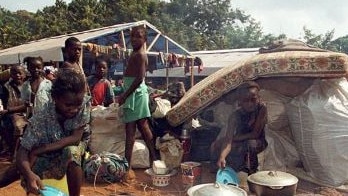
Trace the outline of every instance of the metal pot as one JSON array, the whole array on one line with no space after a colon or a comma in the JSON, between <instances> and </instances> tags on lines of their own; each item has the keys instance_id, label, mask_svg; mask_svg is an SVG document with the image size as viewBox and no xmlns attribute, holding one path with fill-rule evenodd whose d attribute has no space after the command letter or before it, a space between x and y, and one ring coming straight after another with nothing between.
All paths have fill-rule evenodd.
<instances>
[{"instance_id":1,"label":"metal pot","mask_svg":"<svg viewBox=\"0 0 348 196\"><path fill-rule=\"evenodd\" d=\"M258 196L293 196L296 194L296 190L298 181L298 178L288 173L279 171L261 171L248 176L247 180L249 188L249 191L253 192Z\"/></svg>"},{"instance_id":2,"label":"metal pot","mask_svg":"<svg viewBox=\"0 0 348 196\"><path fill-rule=\"evenodd\" d=\"M247 196L247 194L244 190L233 185L227 185L216 183L209 183L205 184L202 184L194 186L188 189L187 194L190 196Z\"/></svg>"}]
</instances>

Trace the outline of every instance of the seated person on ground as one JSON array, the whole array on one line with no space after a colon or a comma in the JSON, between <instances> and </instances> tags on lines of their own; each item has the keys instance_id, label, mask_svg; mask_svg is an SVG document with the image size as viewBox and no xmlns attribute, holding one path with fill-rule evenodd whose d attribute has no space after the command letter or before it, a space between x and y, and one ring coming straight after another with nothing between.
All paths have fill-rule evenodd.
<instances>
[{"instance_id":1,"label":"seated person on ground","mask_svg":"<svg viewBox=\"0 0 348 196\"><path fill-rule=\"evenodd\" d=\"M211 159L212 163L216 163L219 168L223 168L229 166L238 172L239 171L245 171L251 174L257 172L258 163L257 154L265 149L267 145L264 129L267 122L267 109L265 105L260 102L259 91L260 89L257 83L250 81L242 84L237 90L238 101L240 108L238 109L229 116L226 135L218 142L214 142L214 146L211 147Z\"/></svg>"},{"instance_id":2,"label":"seated person on ground","mask_svg":"<svg viewBox=\"0 0 348 196\"><path fill-rule=\"evenodd\" d=\"M88 125L90 121L90 97L85 94L85 88L86 84L84 76L73 69L62 69L58 71L57 77L53 83L51 92L52 100L30 118L22 139L20 145L17 155L16 163L23 178L22 185L27 191L35 194L39 194L39 189L44 189L41 179L62 179L66 174L69 193L70 196L79 196L83 178L83 172L81 168L81 159L86 150L90 134L90 130Z\"/></svg>"}]
</instances>

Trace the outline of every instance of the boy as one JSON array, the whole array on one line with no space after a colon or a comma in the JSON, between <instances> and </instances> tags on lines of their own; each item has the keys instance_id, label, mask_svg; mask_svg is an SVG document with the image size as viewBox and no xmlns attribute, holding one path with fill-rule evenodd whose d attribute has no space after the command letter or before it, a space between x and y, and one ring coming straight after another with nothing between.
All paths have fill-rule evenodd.
<instances>
[{"instance_id":1,"label":"boy","mask_svg":"<svg viewBox=\"0 0 348 196\"><path fill-rule=\"evenodd\" d=\"M218 158L216 163L219 168L223 168L227 165L232 167L236 171L246 170L250 174L257 172L258 163L257 154L265 149L267 145L265 138L264 128L267 122L267 109L265 105L260 102L259 92L260 88L257 83L250 81L249 82L243 83L237 90L239 104L240 108L230 115L228 122L226 137L223 139L220 151L218 149ZM214 160L214 149L212 153L213 158Z\"/></svg>"},{"instance_id":2,"label":"boy","mask_svg":"<svg viewBox=\"0 0 348 196\"><path fill-rule=\"evenodd\" d=\"M136 126L141 133L150 153L150 163L156 159L155 151L152 132L149 126L148 119L151 115L149 107L149 97L148 88L145 83L144 79L148 61L145 49L146 44L146 29L143 27L134 27L131 32L131 42L133 49L133 51L129 59L128 64L125 70L123 79L124 83L125 92L118 97L118 104L123 105L124 117L124 121L126 124L126 137L125 156L128 162L131 164L132 152L135 140ZM129 178L132 177L130 172Z\"/></svg>"},{"instance_id":3,"label":"boy","mask_svg":"<svg viewBox=\"0 0 348 196\"><path fill-rule=\"evenodd\" d=\"M106 78L108 71L108 67L106 59L103 57L97 57L97 58L95 62L95 66L96 71L95 75L90 76L87 78L89 89L91 90L92 98L92 106L96 106L99 105L107 107L114 102L114 94L110 81Z\"/></svg>"}]
</instances>

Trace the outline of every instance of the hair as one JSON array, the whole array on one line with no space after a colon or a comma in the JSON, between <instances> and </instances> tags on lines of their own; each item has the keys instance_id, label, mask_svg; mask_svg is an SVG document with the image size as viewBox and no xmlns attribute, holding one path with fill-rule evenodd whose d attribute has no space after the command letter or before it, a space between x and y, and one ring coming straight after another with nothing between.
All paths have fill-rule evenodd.
<instances>
[{"instance_id":1,"label":"hair","mask_svg":"<svg viewBox=\"0 0 348 196\"><path fill-rule=\"evenodd\" d=\"M25 64L27 64L27 66L29 66L33 64L33 62L37 60L43 62L43 60L41 56L35 57L27 56L29 57L25 57L23 60L24 65Z\"/></svg>"},{"instance_id":2,"label":"hair","mask_svg":"<svg viewBox=\"0 0 348 196\"><path fill-rule=\"evenodd\" d=\"M17 67L19 70L20 68L22 72L25 73L25 71L24 67L18 64L11 66L10 70L10 74L13 74L16 70L17 72Z\"/></svg>"},{"instance_id":3,"label":"hair","mask_svg":"<svg viewBox=\"0 0 348 196\"><path fill-rule=\"evenodd\" d=\"M133 33L137 31L140 31L143 35L146 41L147 39L147 32L146 27L145 27L141 25L142 26L137 26L132 28L130 35L131 33L131 37Z\"/></svg>"},{"instance_id":4,"label":"hair","mask_svg":"<svg viewBox=\"0 0 348 196\"><path fill-rule=\"evenodd\" d=\"M260 91L260 87L256 82L252 81L247 81L245 82L238 87L237 90L238 98L240 98L247 94L248 94L250 89L255 88L258 90L256 91Z\"/></svg>"},{"instance_id":5,"label":"hair","mask_svg":"<svg viewBox=\"0 0 348 196\"><path fill-rule=\"evenodd\" d=\"M95 60L95 66L96 66L102 63L103 62L109 63L108 62L107 57L103 56L98 56Z\"/></svg>"},{"instance_id":6,"label":"hair","mask_svg":"<svg viewBox=\"0 0 348 196\"><path fill-rule=\"evenodd\" d=\"M86 81L84 75L78 72L74 69L62 68L64 69L60 69L57 73L56 78L53 83L51 93L52 97L58 97L64 94L65 93L73 93L77 94L85 91L86 87Z\"/></svg>"},{"instance_id":7,"label":"hair","mask_svg":"<svg viewBox=\"0 0 348 196\"><path fill-rule=\"evenodd\" d=\"M78 42L80 42L80 40L78 38L74 37L70 37L66 39L65 42L65 48L71 47L73 45Z\"/></svg>"}]
</instances>

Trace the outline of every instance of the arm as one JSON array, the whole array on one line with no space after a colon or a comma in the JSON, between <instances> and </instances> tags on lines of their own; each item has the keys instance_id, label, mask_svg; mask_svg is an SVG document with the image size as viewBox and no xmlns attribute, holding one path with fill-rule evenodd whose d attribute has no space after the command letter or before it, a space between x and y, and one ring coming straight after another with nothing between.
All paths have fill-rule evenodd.
<instances>
[{"instance_id":1,"label":"arm","mask_svg":"<svg viewBox=\"0 0 348 196\"><path fill-rule=\"evenodd\" d=\"M252 126L252 132L246 134L236 135L233 140L234 141L242 141L251 139L255 139L259 138L267 122L267 109L265 105L262 105L256 117L255 122Z\"/></svg>"},{"instance_id":2,"label":"arm","mask_svg":"<svg viewBox=\"0 0 348 196\"><path fill-rule=\"evenodd\" d=\"M232 143L236 126L236 115L233 115L236 113L234 113L230 115L228 119L227 131L224 140L223 138L222 150L221 150L219 159L217 163L217 166L220 168L224 168L226 165L226 160L225 160L227 156L230 152L232 147Z\"/></svg>"},{"instance_id":3,"label":"arm","mask_svg":"<svg viewBox=\"0 0 348 196\"><path fill-rule=\"evenodd\" d=\"M38 155L49 152L61 149L67 146L76 145L80 142L83 134L84 128L86 125L83 126L74 130L72 134L72 135L65 137L56 142L50 144L42 145L39 147L35 149L30 153L30 157L35 157Z\"/></svg>"},{"instance_id":4,"label":"arm","mask_svg":"<svg viewBox=\"0 0 348 196\"><path fill-rule=\"evenodd\" d=\"M114 103L114 92L111 86L111 84L107 79L105 82L106 89L106 93L104 102L104 106L108 107L110 104Z\"/></svg>"},{"instance_id":5,"label":"arm","mask_svg":"<svg viewBox=\"0 0 348 196\"><path fill-rule=\"evenodd\" d=\"M31 170L29 159L29 151L24 148L21 146L20 145L16 158L16 163L17 167L25 179L26 179L28 191L35 194L38 194L38 188L41 189L45 188L42 182L38 176Z\"/></svg>"}]
</instances>

